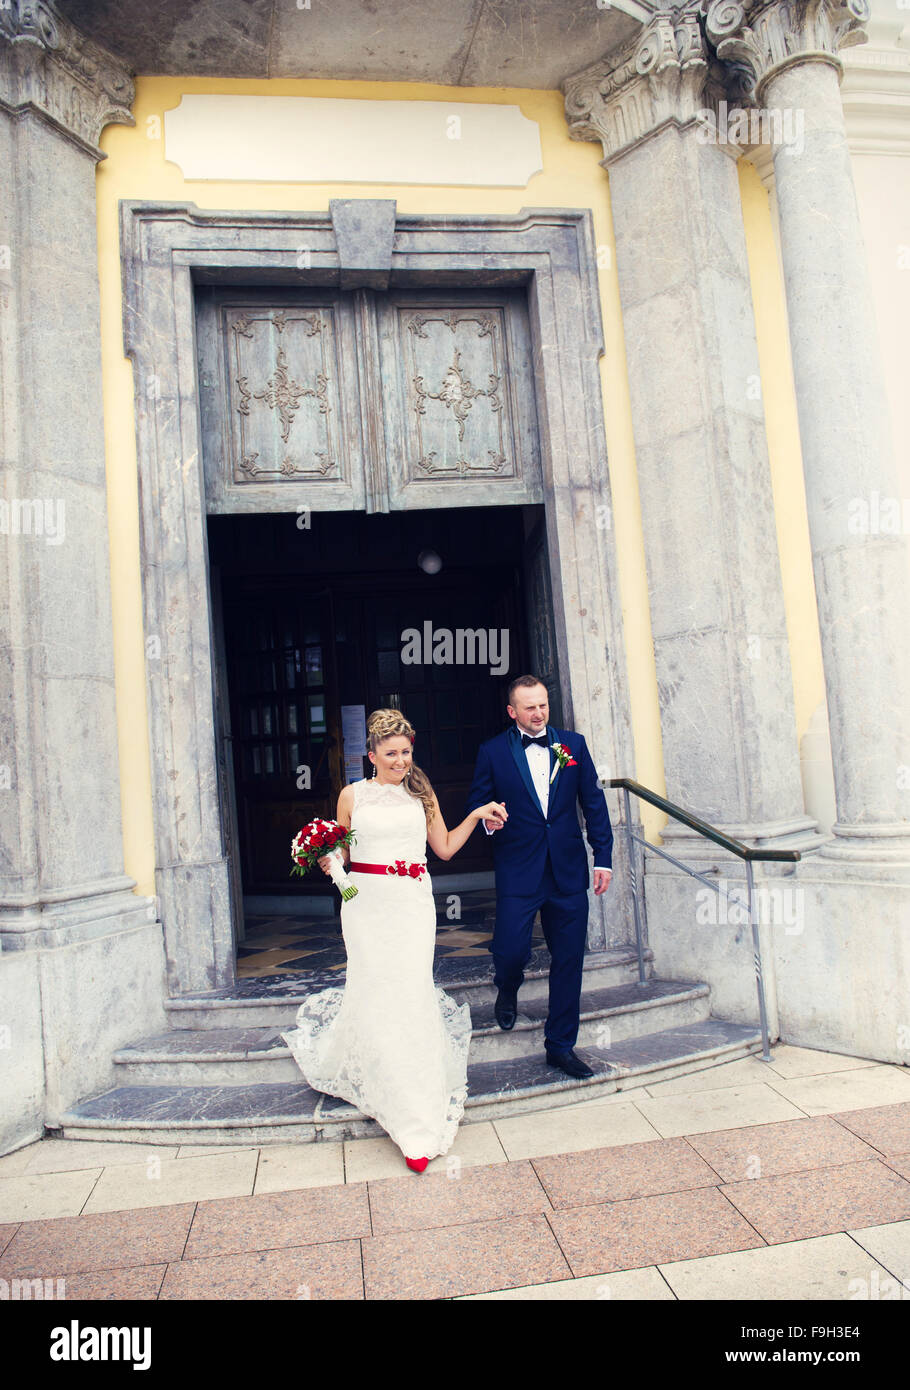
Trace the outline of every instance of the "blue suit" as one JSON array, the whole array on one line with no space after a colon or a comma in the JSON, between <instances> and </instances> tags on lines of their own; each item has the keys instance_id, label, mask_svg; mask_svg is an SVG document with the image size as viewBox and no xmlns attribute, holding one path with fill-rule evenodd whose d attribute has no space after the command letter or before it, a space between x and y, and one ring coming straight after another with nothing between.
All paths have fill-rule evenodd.
<instances>
[{"instance_id":1,"label":"blue suit","mask_svg":"<svg viewBox=\"0 0 910 1390\"><path fill-rule=\"evenodd\" d=\"M547 815L543 813L516 724L512 728L481 744L467 806L468 812L489 801L504 802L509 818L504 827L492 835L497 898L496 922L491 948L496 986L509 992L518 990L530 952L533 922L538 909L551 960L545 1044L556 1052L571 1049L577 1040L581 985L587 929L589 872L587 854L576 810L580 802L587 834L597 867L611 868L613 835L604 795L582 734L546 726L547 745L559 742L567 746L577 766L563 766L549 786ZM550 772L558 762L550 749Z\"/></svg>"}]
</instances>

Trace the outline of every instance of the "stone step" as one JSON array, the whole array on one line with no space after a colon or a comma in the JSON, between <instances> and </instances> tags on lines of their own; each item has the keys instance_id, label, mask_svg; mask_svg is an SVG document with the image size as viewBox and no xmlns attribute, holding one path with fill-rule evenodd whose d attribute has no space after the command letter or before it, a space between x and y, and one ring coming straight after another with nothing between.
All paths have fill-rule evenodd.
<instances>
[{"instance_id":1,"label":"stone step","mask_svg":"<svg viewBox=\"0 0 910 1390\"><path fill-rule=\"evenodd\" d=\"M301 1072L276 1028L267 1026L213 1029L175 1029L125 1045L113 1053L113 1063L125 1084L223 1085L292 1082L301 1078ZM578 1046L605 1045L642 1033L698 1021L709 1013L709 987L704 984L651 980L583 991ZM547 998L525 1000L523 990L519 996L519 1013L512 1031L501 1030L495 1019L493 998L471 1000L473 1030L469 1061L475 1063L543 1053Z\"/></svg>"},{"instance_id":2,"label":"stone step","mask_svg":"<svg viewBox=\"0 0 910 1390\"><path fill-rule=\"evenodd\" d=\"M277 1082L235 1086L119 1085L74 1106L61 1120L58 1137L158 1144L238 1144L251 1145L339 1140L385 1134L377 1123L338 1098L320 1094L302 1082ZM585 1047L584 1053L596 1074L578 1081L547 1065L542 1055L470 1064L464 1123L500 1118L592 1099L710 1067L761 1050L759 1029L709 1017L701 1021L615 1041L609 1047Z\"/></svg>"},{"instance_id":3,"label":"stone step","mask_svg":"<svg viewBox=\"0 0 910 1390\"><path fill-rule=\"evenodd\" d=\"M164 1001L172 1029L207 1029L272 1027L276 1029L292 1027L298 1009L310 993L344 983L345 973L344 969L240 979L233 988L189 995ZM483 957L440 957L434 965L434 980L459 1003L469 1002L473 1014L475 1002L484 999L492 1003L497 992L492 983L492 962L486 952ZM583 989L598 989L638 980L638 968L636 948L626 946L585 953ZM520 992L521 1003L547 997L550 956L545 946L533 949ZM652 969L653 953L647 949L643 952L646 973Z\"/></svg>"}]
</instances>

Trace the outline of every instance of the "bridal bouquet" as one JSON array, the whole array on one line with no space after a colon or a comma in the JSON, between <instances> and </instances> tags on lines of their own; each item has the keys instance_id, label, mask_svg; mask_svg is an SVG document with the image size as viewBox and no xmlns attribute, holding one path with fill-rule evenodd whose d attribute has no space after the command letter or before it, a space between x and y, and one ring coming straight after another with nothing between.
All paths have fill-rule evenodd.
<instances>
[{"instance_id":1,"label":"bridal bouquet","mask_svg":"<svg viewBox=\"0 0 910 1390\"><path fill-rule=\"evenodd\" d=\"M343 900L347 901L357 895L358 890L350 881L343 868L341 846L353 843L355 834L336 821L329 821L317 818L303 827L292 841L291 851L294 862L291 875L304 876L325 854L331 858L330 876L335 886L339 888Z\"/></svg>"}]
</instances>

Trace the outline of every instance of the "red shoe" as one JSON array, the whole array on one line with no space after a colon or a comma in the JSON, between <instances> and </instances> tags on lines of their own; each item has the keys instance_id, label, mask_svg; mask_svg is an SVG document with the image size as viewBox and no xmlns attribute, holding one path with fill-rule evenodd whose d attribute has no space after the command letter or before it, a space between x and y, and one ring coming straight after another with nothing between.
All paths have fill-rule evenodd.
<instances>
[{"instance_id":1,"label":"red shoe","mask_svg":"<svg viewBox=\"0 0 910 1390\"><path fill-rule=\"evenodd\" d=\"M427 1166L428 1162L428 1158L424 1157L418 1158L410 1158L406 1157L406 1164L411 1170L419 1173L423 1172Z\"/></svg>"}]
</instances>

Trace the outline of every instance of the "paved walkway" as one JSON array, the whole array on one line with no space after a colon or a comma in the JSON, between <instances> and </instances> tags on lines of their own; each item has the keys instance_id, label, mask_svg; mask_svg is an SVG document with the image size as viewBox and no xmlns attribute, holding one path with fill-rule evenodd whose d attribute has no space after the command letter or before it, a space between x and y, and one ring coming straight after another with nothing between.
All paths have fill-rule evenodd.
<instances>
[{"instance_id":1,"label":"paved walkway","mask_svg":"<svg viewBox=\"0 0 910 1390\"><path fill-rule=\"evenodd\" d=\"M45 1139L0 1158L0 1278L65 1279L56 1294L71 1299L606 1299L637 1300L910 1298L910 1068L778 1044L769 1065L754 1056L571 1107L462 1126L452 1149L415 1176L389 1139L248 1148L167 1147Z\"/></svg>"}]
</instances>

